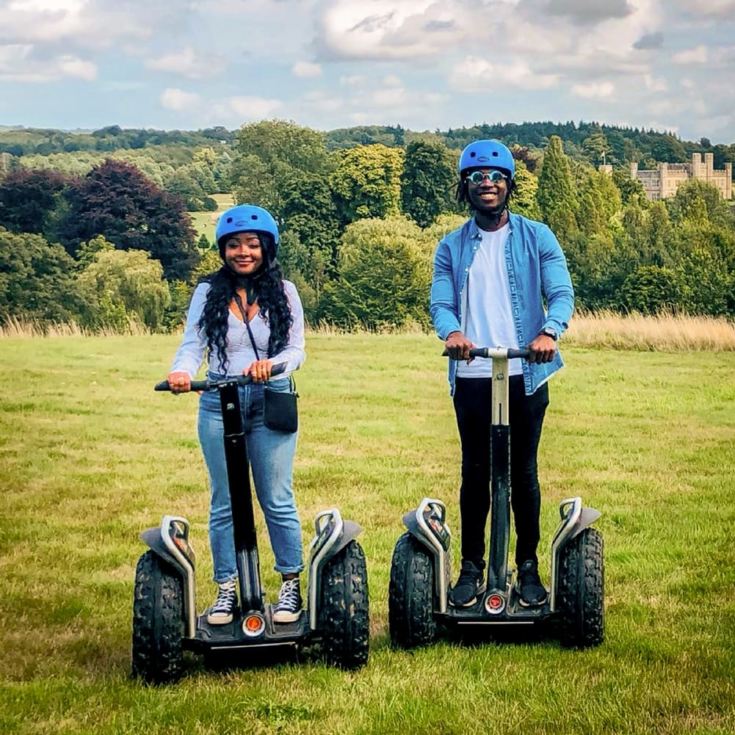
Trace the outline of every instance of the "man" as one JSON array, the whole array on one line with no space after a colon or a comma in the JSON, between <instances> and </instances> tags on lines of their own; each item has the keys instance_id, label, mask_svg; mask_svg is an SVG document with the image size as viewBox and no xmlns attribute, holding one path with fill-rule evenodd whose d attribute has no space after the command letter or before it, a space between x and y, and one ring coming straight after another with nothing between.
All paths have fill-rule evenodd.
<instances>
[{"instance_id":1,"label":"man","mask_svg":"<svg viewBox=\"0 0 735 735\"><path fill-rule=\"evenodd\" d=\"M547 381L563 364L556 344L571 318L575 298L565 258L556 238L546 225L509 212L508 203L514 191L515 162L509 149L497 140L476 140L463 149L459 162L458 202L468 204L473 217L439 243L435 254L430 309L434 325L449 354L449 378L462 448L462 481L460 493L462 564L460 576L450 593L450 602L456 607L470 607L484 591L485 528L490 505L491 360L469 360L469 349L474 346L528 347L531 352L528 362L517 359L509 361L512 505L517 538L515 559L518 568L516 586L522 606L541 606L548 596L538 573L537 547L539 541L540 493L537 468L537 451L549 395Z\"/></svg>"}]
</instances>

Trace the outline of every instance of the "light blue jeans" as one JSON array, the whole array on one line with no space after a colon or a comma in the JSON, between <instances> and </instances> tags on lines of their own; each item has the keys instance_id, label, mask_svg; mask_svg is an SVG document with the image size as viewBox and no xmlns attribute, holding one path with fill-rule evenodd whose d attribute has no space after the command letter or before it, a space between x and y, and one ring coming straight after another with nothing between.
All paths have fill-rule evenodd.
<instances>
[{"instance_id":1,"label":"light blue jeans","mask_svg":"<svg viewBox=\"0 0 735 735\"><path fill-rule=\"evenodd\" d=\"M265 518L275 559L275 570L281 573L298 573L303 569L301 531L292 485L292 471L298 432L286 433L270 430L263 424L263 383L239 387L241 409L246 435L246 445L257 497ZM208 391L199 398L198 434L209 475L211 494L209 532L214 568L214 581L218 583L237 577L232 516L223 438L223 426L219 391ZM268 384L270 389L286 391L290 389L289 380L276 380ZM210 372L209 378L224 377Z\"/></svg>"}]
</instances>

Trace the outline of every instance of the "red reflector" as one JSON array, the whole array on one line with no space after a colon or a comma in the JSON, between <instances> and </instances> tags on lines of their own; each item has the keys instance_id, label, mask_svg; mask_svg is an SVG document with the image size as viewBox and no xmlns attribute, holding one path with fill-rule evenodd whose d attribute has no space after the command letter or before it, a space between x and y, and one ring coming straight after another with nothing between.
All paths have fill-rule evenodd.
<instances>
[{"instance_id":1,"label":"red reflector","mask_svg":"<svg viewBox=\"0 0 735 735\"><path fill-rule=\"evenodd\" d=\"M243 632L249 636L256 636L263 632L265 625L265 620L259 615L253 614L246 617L243 622Z\"/></svg>"},{"instance_id":2,"label":"red reflector","mask_svg":"<svg viewBox=\"0 0 735 735\"><path fill-rule=\"evenodd\" d=\"M494 595L489 598L489 604L493 609L497 609L501 607L503 603L503 599L498 595Z\"/></svg>"}]
</instances>

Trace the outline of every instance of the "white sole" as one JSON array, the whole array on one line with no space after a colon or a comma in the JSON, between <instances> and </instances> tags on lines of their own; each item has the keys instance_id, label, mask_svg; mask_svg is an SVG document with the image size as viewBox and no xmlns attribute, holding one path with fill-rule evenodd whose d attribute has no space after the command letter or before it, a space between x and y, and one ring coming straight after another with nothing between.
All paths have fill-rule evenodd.
<instances>
[{"instance_id":1,"label":"white sole","mask_svg":"<svg viewBox=\"0 0 735 735\"><path fill-rule=\"evenodd\" d=\"M233 620L233 614L227 615L218 615L214 616L210 615L207 616L207 623L211 625L225 625L231 623Z\"/></svg>"},{"instance_id":2,"label":"white sole","mask_svg":"<svg viewBox=\"0 0 735 735\"><path fill-rule=\"evenodd\" d=\"M273 614L273 623L291 623L297 621L301 615L301 609L297 613L290 613L283 611L279 611Z\"/></svg>"},{"instance_id":3,"label":"white sole","mask_svg":"<svg viewBox=\"0 0 735 735\"><path fill-rule=\"evenodd\" d=\"M458 608L465 608L470 607L476 604L479 600L480 596L484 594L486 590L486 584L483 584L480 589L478 589L475 597L471 600L463 604L458 605L452 601L450 596L450 603L453 607Z\"/></svg>"}]
</instances>

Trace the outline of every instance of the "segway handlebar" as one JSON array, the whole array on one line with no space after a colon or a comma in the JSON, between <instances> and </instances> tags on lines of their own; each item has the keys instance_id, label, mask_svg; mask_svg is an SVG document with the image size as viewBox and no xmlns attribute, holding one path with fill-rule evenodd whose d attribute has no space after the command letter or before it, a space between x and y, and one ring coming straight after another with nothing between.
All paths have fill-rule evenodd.
<instances>
[{"instance_id":1,"label":"segway handlebar","mask_svg":"<svg viewBox=\"0 0 735 735\"><path fill-rule=\"evenodd\" d=\"M191 391L209 391L230 383L235 382L239 385L247 385L254 382L250 376L241 375L215 380L201 380L191 381ZM287 366L286 363L279 363L274 365L271 370L271 377L274 377L284 372ZM154 391L170 391L171 388L167 380L157 383L154 387Z\"/></svg>"},{"instance_id":2,"label":"segway handlebar","mask_svg":"<svg viewBox=\"0 0 735 735\"><path fill-rule=\"evenodd\" d=\"M475 358L477 357L486 358L508 359L519 358L527 359L530 355L530 350L526 348L521 349L494 347L484 347L480 348L470 348L470 357ZM448 351L445 349L442 354L442 356L448 357Z\"/></svg>"}]
</instances>

